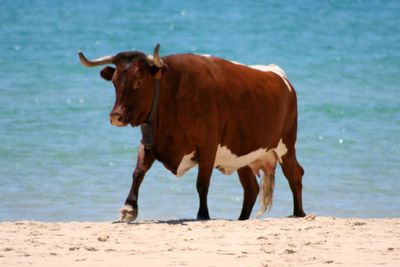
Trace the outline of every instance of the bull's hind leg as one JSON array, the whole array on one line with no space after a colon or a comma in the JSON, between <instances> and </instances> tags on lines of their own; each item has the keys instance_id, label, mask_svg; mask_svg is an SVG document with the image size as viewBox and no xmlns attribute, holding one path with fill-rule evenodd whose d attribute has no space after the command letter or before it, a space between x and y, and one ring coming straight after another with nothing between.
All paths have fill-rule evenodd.
<instances>
[{"instance_id":1,"label":"bull's hind leg","mask_svg":"<svg viewBox=\"0 0 400 267\"><path fill-rule=\"evenodd\" d=\"M241 214L240 213L239 220L245 220L249 219L251 213L259 192L259 186L256 178L252 171L249 167L243 167L238 170L238 173L240 181L244 191L244 196Z\"/></svg>"},{"instance_id":2,"label":"bull's hind leg","mask_svg":"<svg viewBox=\"0 0 400 267\"><path fill-rule=\"evenodd\" d=\"M143 144L140 144L137 157L137 162L135 170L132 176L132 185L124 206L121 210L121 217L120 222L126 222L133 221L137 218L138 212L138 195L140 186L143 180L146 173L152 165L155 159L151 152L145 150Z\"/></svg>"},{"instance_id":3,"label":"bull's hind leg","mask_svg":"<svg viewBox=\"0 0 400 267\"><path fill-rule=\"evenodd\" d=\"M298 217L303 217L306 215L303 209L302 200L302 178L304 174L304 170L298 162L296 158L295 150L294 146L288 148L288 152L282 159L283 161L281 165L283 172L285 176L288 180L293 196L294 208L293 212L293 216Z\"/></svg>"}]
</instances>

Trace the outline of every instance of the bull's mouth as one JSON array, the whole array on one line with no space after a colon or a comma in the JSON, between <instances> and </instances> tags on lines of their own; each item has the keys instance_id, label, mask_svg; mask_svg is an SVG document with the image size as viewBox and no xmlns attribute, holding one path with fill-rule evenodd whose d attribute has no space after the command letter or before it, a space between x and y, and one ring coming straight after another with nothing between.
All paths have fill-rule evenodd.
<instances>
[{"instance_id":1,"label":"bull's mouth","mask_svg":"<svg viewBox=\"0 0 400 267\"><path fill-rule=\"evenodd\" d=\"M130 127L136 127L140 125L140 124L141 123L133 122L128 123L132 126Z\"/></svg>"},{"instance_id":2,"label":"bull's mouth","mask_svg":"<svg viewBox=\"0 0 400 267\"><path fill-rule=\"evenodd\" d=\"M124 122L115 122L111 121L111 123L113 126L120 127L124 127L128 125L128 123Z\"/></svg>"},{"instance_id":3,"label":"bull's mouth","mask_svg":"<svg viewBox=\"0 0 400 267\"><path fill-rule=\"evenodd\" d=\"M127 123L119 123L117 124L112 124L113 126L120 127L125 127L129 124Z\"/></svg>"},{"instance_id":4,"label":"bull's mouth","mask_svg":"<svg viewBox=\"0 0 400 267\"><path fill-rule=\"evenodd\" d=\"M139 126L142 123L138 116L134 114L131 112L111 112L110 115L110 122L113 126L120 127L124 127L130 125L133 127Z\"/></svg>"}]
</instances>

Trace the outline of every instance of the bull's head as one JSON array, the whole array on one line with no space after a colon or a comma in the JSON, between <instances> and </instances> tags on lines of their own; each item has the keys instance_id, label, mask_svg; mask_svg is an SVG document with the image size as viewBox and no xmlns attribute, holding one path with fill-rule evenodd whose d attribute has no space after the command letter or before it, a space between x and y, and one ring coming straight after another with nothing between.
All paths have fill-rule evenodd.
<instances>
[{"instance_id":1,"label":"bull's head","mask_svg":"<svg viewBox=\"0 0 400 267\"><path fill-rule=\"evenodd\" d=\"M89 60L84 56L82 52L78 52L81 64L87 67L91 67L112 64L116 67L105 66L100 73L101 77L108 81L112 81L114 85L116 93L115 103L113 108L109 115L111 124L115 126L125 126L129 124L135 126L144 122L151 110L154 94L155 78L160 78L161 72L166 66L159 56L159 44L157 44L154 50L153 56L147 56L140 52L121 52L114 56L108 56L93 60Z\"/></svg>"}]
</instances>

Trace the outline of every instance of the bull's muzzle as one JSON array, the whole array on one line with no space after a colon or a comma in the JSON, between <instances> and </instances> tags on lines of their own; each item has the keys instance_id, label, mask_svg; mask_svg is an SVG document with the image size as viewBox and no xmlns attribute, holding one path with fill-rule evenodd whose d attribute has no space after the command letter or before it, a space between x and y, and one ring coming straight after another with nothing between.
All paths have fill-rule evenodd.
<instances>
[{"instance_id":1,"label":"bull's muzzle","mask_svg":"<svg viewBox=\"0 0 400 267\"><path fill-rule=\"evenodd\" d=\"M125 121L124 123L123 114L121 111L112 111L109 115L111 124L114 126L120 127L122 126L126 126L127 124Z\"/></svg>"}]
</instances>

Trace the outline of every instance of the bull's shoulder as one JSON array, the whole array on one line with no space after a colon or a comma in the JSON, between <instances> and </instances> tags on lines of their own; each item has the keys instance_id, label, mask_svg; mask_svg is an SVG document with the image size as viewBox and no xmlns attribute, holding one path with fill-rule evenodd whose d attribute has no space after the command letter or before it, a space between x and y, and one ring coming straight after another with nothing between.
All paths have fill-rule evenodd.
<instances>
[{"instance_id":1,"label":"bull's shoulder","mask_svg":"<svg viewBox=\"0 0 400 267\"><path fill-rule=\"evenodd\" d=\"M163 57L163 59L175 68L179 68L184 66L188 66L195 67L198 65L206 65L213 61L209 59L212 57L210 56L208 57L201 55L190 53L186 53L182 54L176 54Z\"/></svg>"},{"instance_id":2,"label":"bull's shoulder","mask_svg":"<svg viewBox=\"0 0 400 267\"><path fill-rule=\"evenodd\" d=\"M198 89L202 89L211 88L216 83L218 79L224 75L223 66L221 63L221 59L207 55L189 54L178 54L174 55L170 55L162 59L170 66L170 70L174 73L175 79L180 81L180 84L185 86L190 85L191 89L195 88Z\"/></svg>"}]
</instances>

